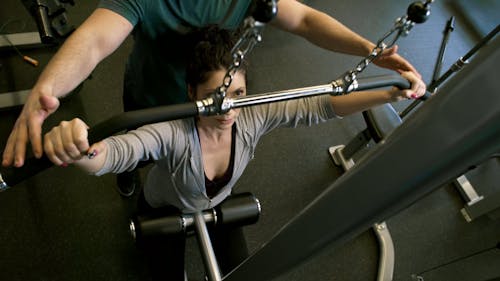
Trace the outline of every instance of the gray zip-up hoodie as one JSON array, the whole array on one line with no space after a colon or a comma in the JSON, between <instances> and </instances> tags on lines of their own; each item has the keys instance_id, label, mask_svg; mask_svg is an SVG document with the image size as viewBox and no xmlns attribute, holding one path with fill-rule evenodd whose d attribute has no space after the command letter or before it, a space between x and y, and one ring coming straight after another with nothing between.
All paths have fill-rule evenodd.
<instances>
[{"instance_id":1,"label":"gray zip-up hoodie","mask_svg":"<svg viewBox=\"0 0 500 281\"><path fill-rule=\"evenodd\" d=\"M202 210L214 207L226 198L231 192L232 188L243 172L248 163L254 156L254 151L259 139L265 134L278 127L295 127L299 125L313 125L327 120L336 117L330 102L330 96L322 96L288 101L243 108L236 120L236 130L234 164L232 177L228 184L219 191L215 197L210 198L206 195L204 170L200 145L194 118L185 119L148 125L122 135L110 137L104 140L107 146L107 156L103 168L95 174L100 175L107 173L118 173L135 168L139 161L154 159L155 163L148 175L144 187L145 198L152 207L159 207L167 205L174 205L184 212L190 212Z\"/></svg>"}]
</instances>

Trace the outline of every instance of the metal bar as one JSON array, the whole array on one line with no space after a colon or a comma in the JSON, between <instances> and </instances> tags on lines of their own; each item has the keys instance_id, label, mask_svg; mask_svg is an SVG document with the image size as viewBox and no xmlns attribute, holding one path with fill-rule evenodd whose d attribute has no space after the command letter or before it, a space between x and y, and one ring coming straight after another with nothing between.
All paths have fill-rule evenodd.
<instances>
[{"instance_id":1,"label":"metal bar","mask_svg":"<svg viewBox=\"0 0 500 281\"><path fill-rule=\"evenodd\" d=\"M379 223L375 223L372 227L372 229L377 238L379 246L379 264L378 268L377 281L392 281L393 277L394 270L395 256L394 246L392 238L388 228L386 222L381 222ZM336 146L328 148L332 158L334 159L335 163L340 162L345 171L351 170L354 166L354 161L349 157L349 161L346 161L343 153L345 149L341 146Z\"/></svg>"},{"instance_id":2,"label":"metal bar","mask_svg":"<svg viewBox=\"0 0 500 281\"><path fill-rule=\"evenodd\" d=\"M478 202L483 199L483 196L479 196L478 194L470 182L465 175L462 175L457 178L456 178L454 182L466 203L469 206L474 204Z\"/></svg>"},{"instance_id":3,"label":"metal bar","mask_svg":"<svg viewBox=\"0 0 500 281\"><path fill-rule=\"evenodd\" d=\"M224 102L227 102L227 108L236 108L255 105L267 103L287 100L312 96L328 94L333 92L333 86L330 84L324 84L326 85L315 86L288 90L271 92L262 94L252 95L237 98L233 99L226 98ZM223 109L226 108L223 104Z\"/></svg>"},{"instance_id":4,"label":"metal bar","mask_svg":"<svg viewBox=\"0 0 500 281\"><path fill-rule=\"evenodd\" d=\"M326 247L337 247L370 228L375 222L382 221L407 207L411 204L464 172L471 166L482 162L500 149L500 95L498 95L497 68L500 61L500 40L497 39L480 52L470 66L459 73L443 86L442 93L429 100L413 114L387 138L383 145L379 145L372 149L351 169L339 178L294 218L285 225L276 235L226 277L225 281L271 280L292 268Z\"/></svg>"},{"instance_id":5,"label":"metal bar","mask_svg":"<svg viewBox=\"0 0 500 281\"><path fill-rule=\"evenodd\" d=\"M92 127L89 131L89 142L92 143L99 141L106 137L127 129L134 128L147 124L197 116L198 115L206 115L207 112L216 112L213 107L216 107L213 99L209 98L201 101L172 105L162 106L123 113L110 118ZM281 91L232 99L223 99L228 106L235 104L239 107L273 102L281 100L286 100L314 95L327 94L331 93L333 88L331 84ZM25 161L24 166L19 168L0 168L0 172L3 176L4 180L9 186L13 186L52 166L50 160L45 157L38 159L31 157ZM358 89L361 90L389 86L396 86L402 88L408 88L410 83L399 75L386 75L359 79Z\"/></svg>"},{"instance_id":6,"label":"metal bar","mask_svg":"<svg viewBox=\"0 0 500 281\"><path fill-rule=\"evenodd\" d=\"M431 85L434 84L437 79L439 79L439 76L441 72L444 55L449 39L449 37L451 33L454 29L454 17L452 16L447 22L444 32L443 38L442 41L436 62L432 78ZM429 89L430 92L434 92L436 88L432 89Z\"/></svg>"},{"instance_id":7,"label":"metal bar","mask_svg":"<svg viewBox=\"0 0 500 281\"><path fill-rule=\"evenodd\" d=\"M222 106L222 110L228 110L232 108L236 108L261 104L288 100L308 97L327 94L336 95L348 94L342 91L342 87L334 86L342 83L337 80L328 84L278 91L252 95L230 99L231 98L225 98ZM409 88L410 85L408 81L399 75L383 75L381 76L377 76L362 78L358 79L354 90L359 91L390 86L394 86L402 88ZM198 111L202 113L202 109Z\"/></svg>"},{"instance_id":8,"label":"metal bar","mask_svg":"<svg viewBox=\"0 0 500 281\"><path fill-rule=\"evenodd\" d=\"M31 90L22 90L20 91L10 92L0 93L0 107L1 109L5 109L17 106L23 105L27 99L28 96Z\"/></svg>"},{"instance_id":9,"label":"metal bar","mask_svg":"<svg viewBox=\"0 0 500 281\"><path fill-rule=\"evenodd\" d=\"M206 273L210 281L218 281L222 280L220 272L210 239L206 224L205 225L204 215L200 212L198 212L193 215L199 245L203 259L205 265Z\"/></svg>"},{"instance_id":10,"label":"metal bar","mask_svg":"<svg viewBox=\"0 0 500 281\"><path fill-rule=\"evenodd\" d=\"M377 281L392 281L393 277L395 261L395 253L393 241L389 230L385 221L381 223L376 223L372 228L376 235L379 245L379 251L380 249L379 258L379 265L378 270Z\"/></svg>"},{"instance_id":11,"label":"metal bar","mask_svg":"<svg viewBox=\"0 0 500 281\"><path fill-rule=\"evenodd\" d=\"M438 87L452 75L452 74L461 70L466 63L468 59L476 53L492 39L494 38L496 34L500 31L500 25L497 25L497 27L489 33L478 43L463 57L459 58L447 71L436 80L427 87L429 91ZM406 107L400 115L402 119L407 116L422 100L418 99L418 100L413 101L410 105Z\"/></svg>"},{"instance_id":12,"label":"metal bar","mask_svg":"<svg viewBox=\"0 0 500 281\"><path fill-rule=\"evenodd\" d=\"M18 48L22 49L23 48L27 48L47 46L47 45L42 44L39 32L25 32L27 33L22 33L2 34L0 37L0 49L7 48L12 48L12 45L14 45Z\"/></svg>"}]
</instances>

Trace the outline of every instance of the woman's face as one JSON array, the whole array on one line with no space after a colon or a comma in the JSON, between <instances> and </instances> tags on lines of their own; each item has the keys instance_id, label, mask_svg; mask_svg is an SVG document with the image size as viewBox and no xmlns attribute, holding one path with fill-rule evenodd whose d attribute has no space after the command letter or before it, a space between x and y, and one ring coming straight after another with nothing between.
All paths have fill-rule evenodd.
<instances>
[{"instance_id":1,"label":"woman's face","mask_svg":"<svg viewBox=\"0 0 500 281\"><path fill-rule=\"evenodd\" d=\"M221 84L226 73L225 69L210 72L208 75L208 80L204 83L197 86L194 93L190 93L197 101L205 98L212 94ZM232 109L223 115L207 116L203 116L199 117L199 125L213 127L217 129L226 129L231 128L239 114L240 109ZM239 70L234 76L231 84L229 88L226 92L226 97L232 98L246 95L246 86L245 75ZM194 89L190 89L191 92Z\"/></svg>"}]
</instances>

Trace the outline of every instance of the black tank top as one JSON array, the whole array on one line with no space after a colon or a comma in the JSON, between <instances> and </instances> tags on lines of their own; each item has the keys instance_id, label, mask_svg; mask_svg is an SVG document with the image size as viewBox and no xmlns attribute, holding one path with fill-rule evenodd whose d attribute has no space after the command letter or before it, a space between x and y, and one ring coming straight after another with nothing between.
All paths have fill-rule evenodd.
<instances>
[{"instance_id":1,"label":"black tank top","mask_svg":"<svg viewBox=\"0 0 500 281\"><path fill-rule=\"evenodd\" d=\"M235 142L236 128L236 124L233 124L232 128L231 139L231 147L230 162L228 168L222 177L217 177L212 180L208 179L205 173L205 185L207 196L211 198L215 196L219 190L227 184L231 180L233 172L234 164Z\"/></svg>"}]
</instances>

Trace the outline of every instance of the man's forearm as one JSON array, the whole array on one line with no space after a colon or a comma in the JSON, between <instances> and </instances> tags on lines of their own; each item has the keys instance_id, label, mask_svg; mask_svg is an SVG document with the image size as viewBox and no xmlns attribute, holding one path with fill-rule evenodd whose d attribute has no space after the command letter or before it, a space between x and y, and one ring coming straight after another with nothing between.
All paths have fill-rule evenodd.
<instances>
[{"instance_id":1,"label":"man's forearm","mask_svg":"<svg viewBox=\"0 0 500 281\"><path fill-rule=\"evenodd\" d=\"M67 40L50 61L43 71L33 89L34 93L50 95L57 97L62 97L78 86L82 81L88 77L97 64L97 59L92 51L88 52L91 48L92 40L87 40L88 35L75 33L67 39Z\"/></svg>"},{"instance_id":2,"label":"man's forearm","mask_svg":"<svg viewBox=\"0 0 500 281\"><path fill-rule=\"evenodd\" d=\"M104 9L97 9L65 42L51 60L40 76L36 84L33 88L34 92L60 97L65 95L79 85L82 81L88 77L97 64L117 48L131 31L133 27L126 19L111 11Z\"/></svg>"},{"instance_id":3,"label":"man's forearm","mask_svg":"<svg viewBox=\"0 0 500 281\"><path fill-rule=\"evenodd\" d=\"M374 44L348 28L335 19L320 11L311 8L297 1L291 1L283 0L279 2L282 14L278 13L277 19L273 22L276 26L305 38L312 43L325 49L352 55L365 56L369 54L374 46Z\"/></svg>"}]
</instances>

